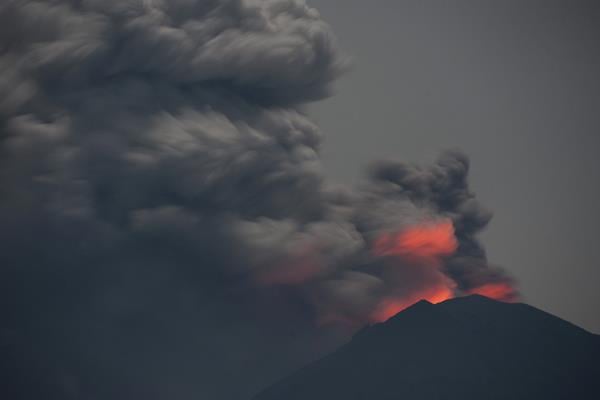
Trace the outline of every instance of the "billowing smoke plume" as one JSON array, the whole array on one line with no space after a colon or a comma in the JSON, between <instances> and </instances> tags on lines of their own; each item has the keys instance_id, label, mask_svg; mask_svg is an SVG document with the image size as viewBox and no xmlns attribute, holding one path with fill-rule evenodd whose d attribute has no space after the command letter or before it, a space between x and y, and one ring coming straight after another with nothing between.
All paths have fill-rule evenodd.
<instances>
[{"instance_id":1,"label":"billowing smoke plume","mask_svg":"<svg viewBox=\"0 0 600 400\"><path fill-rule=\"evenodd\" d=\"M208 363L204 358L223 358L193 340L199 336L233 341L234 335L260 337L267 334L260 324L272 320L305 320L316 326L341 325L353 327L382 320L423 297L437 302L462 293L480 293L507 300L516 296L511 280L500 270L489 265L475 235L488 223L491 215L478 204L467 185L468 159L459 153L444 154L432 167L422 168L395 162L377 162L360 188L344 188L324 181L319 160L320 131L301 110L304 103L327 96L332 83L347 67L328 26L301 0L10 0L0 3L0 265L2 345L13 353L8 370L21 372L14 386L47 394L50 386L61 392L60 398L189 398L226 398L208 383L199 397L191 382L203 381L196 376L164 376L186 351L196 358L176 371L227 373L232 364L252 363L252 349L235 349L227 360ZM154 343L175 343L159 352ZM112 375L113 386L103 383Z\"/></svg>"}]
</instances>

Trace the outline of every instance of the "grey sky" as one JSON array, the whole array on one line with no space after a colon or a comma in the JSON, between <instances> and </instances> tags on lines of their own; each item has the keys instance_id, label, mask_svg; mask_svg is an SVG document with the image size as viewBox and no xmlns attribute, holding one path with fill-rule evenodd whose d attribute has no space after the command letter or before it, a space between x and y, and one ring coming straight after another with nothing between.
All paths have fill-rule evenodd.
<instances>
[{"instance_id":1,"label":"grey sky","mask_svg":"<svg viewBox=\"0 0 600 400\"><path fill-rule=\"evenodd\" d=\"M482 202L494 211L495 217L483 238L491 261L506 267L519 281L526 301L595 332L600 332L600 283L598 234L600 194L599 128L600 124L600 51L599 7L594 2L470 1L313 0L311 4L318 8L337 34L342 47L354 58L354 69L337 83L337 95L310 107L312 116L322 128L326 137L323 154L327 174L335 179L348 182L356 180L370 161L379 158L392 158L429 163L441 149L456 148L464 150L471 158L471 183Z\"/></svg>"}]
</instances>

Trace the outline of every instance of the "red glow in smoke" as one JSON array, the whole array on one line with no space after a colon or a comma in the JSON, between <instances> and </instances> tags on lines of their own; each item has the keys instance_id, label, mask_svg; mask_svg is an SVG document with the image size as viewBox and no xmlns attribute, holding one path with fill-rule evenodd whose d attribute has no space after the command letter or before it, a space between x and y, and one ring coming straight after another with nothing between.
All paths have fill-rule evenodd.
<instances>
[{"instance_id":1,"label":"red glow in smoke","mask_svg":"<svg viewBox=\"0 0 600 400\"><path fill-rule=\"evenodd\" d=\"M497 282L493 283L490 283L471 289L466 292L468 294L477 294L481 295L497 300L509 302L516 301L518 296L515 289L508 283L504 282Z\"/></svg>"},{"instance_id":2,"label":"red glow in smoke","mask_svg":"<svg viewBox=\"0 0 600 400\"><path fill-rule=\"evenodd\" d=\"M454 228L451 221L445 219L445 221L414 226L397 233L385 233L375 240L373 251L378 256L399 256L411 260L436 260L441 257L450 255L454 253L458 247L458 243L454 234Z\"/></svg>"},{"instance_id":3,"label":"red glow in smoke","mask_svg":"<svg viewBox=\"0 0 600 400\"><path fill-rule=\"evenodd\" d=\"M428 269L432 268L436 269L441 266L441 258L452 255L458 247L458 242L456 238L452 221L448 220L438 221L412 226L397 233L385 233L376 239L372 250L376 256L394 256L399 257L409 262L416 267ZM453 284L445 280L430 281L430 286L404 296L384 299L371 314L370 318L372 322L383 322L420 300L424 299L432 303L438 303L454 297Z\"/></svg>"},{"instance_id":4,"label":"red glow in smoke","mask_svg":"<svg viewBox=\"0 0 600 400\"><path fill-rule=\"evenodd\" d=\"M453 297L453 292L450 288L443 286L438 286L436 287L431 287L406 297L393 299L386 299L381 302L371 316L371 323L384 322L406 308L423 299L435 304L449 299Z\"/></svg>"}]
</instances>

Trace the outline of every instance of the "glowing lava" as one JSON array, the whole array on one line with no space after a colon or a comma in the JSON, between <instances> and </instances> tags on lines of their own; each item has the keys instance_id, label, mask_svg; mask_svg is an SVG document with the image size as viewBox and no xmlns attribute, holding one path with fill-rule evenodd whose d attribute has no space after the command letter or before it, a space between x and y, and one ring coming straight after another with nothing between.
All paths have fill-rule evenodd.
<instances>
[{"instance_id":1,"label":"glowing lava","mask_svg":"<svg viewBox=\"0 0 600 400\"><path fill-rule=\"evenodd\" d=\"M454 297L454 283L444 276L440 269L443 257L451 256L456 250L458 245L452 221L448 220L435 221L409 227L397 233L384 233L374 241L373 252L376 256L398 257L407 262L412 266L422 269L421 283L428 282L427 287L399 296L388 297L380 302L370 316L371 322L383 322L420 300L425 299L432 303L438 303Z\"/></svg>"},{"instance_id":2,"label":"glowing lava","mask_svg":"<svg viewBox=\"0 0 600 400\"><path fill-rule=\"evenodd\" d=\"M508 302L516 300L518 296L515 289L508 283L504 282L495 282L493 283L489 283L469 290L465 293L472 294L477 294L481 295L497 300L504 301Z\"/></svg>"},{"instance_id":3,"label":"glowing lava","mask_svg":"<svg viewBox=\"0 0 600 400\"><path fill-rule=\"evenodd\" d=\"M423 299L435 304L452 298L454 294L450 288L442 286L437 287L431 287L402 298L388 299L383 300L376 309L371 316L371 322L383 322L417 302Z\"/></svg>"},{"instance_id":4,"label":"glowing lava","mask_svg":"<svg viewBox=\"0 0 600 400\"><path fill-rule=\"evenodd\" d=\"M411 260L435 260L441 257L450 255L454 253L458 247L458 243L454 233L454 228L451 221L446 220L441 222L424 224L410 227L398 233L384 233L375 241L373 250L376 256L399 256Z\"/></svg>"}]
</instances>

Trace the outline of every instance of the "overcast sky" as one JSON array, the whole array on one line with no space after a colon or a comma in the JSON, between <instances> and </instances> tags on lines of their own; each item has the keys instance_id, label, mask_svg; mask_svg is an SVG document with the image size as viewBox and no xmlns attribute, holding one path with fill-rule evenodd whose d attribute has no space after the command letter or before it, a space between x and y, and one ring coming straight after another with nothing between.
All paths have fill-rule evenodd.
<instances>
[{"instance_id":1,"label":"overcast sky","mask_svg":"<svg viewBox=\"0 0 600 400\"><path fill-rule=\"evenodd\" d=\"M336 96L311 106L311 115L321 125L326 137L323 153L327 174L340 181L356 181L368 161L384 157L429 163L443 148L463 149L471 158L471 183L480 198L496 215L483 238L491 261L507 268L519 280L525 301L595 332L600 333L600 247L598 240L600 189L599 131L600 123L600 55L599 8L595 2L573 1L471 1L313 0L311 4L318 8L337 34L342 47L354 58L354 69L338 82Z\"/></svg>"}]
</instances>

